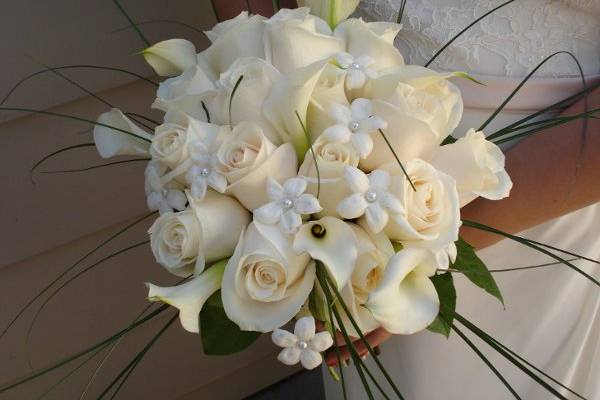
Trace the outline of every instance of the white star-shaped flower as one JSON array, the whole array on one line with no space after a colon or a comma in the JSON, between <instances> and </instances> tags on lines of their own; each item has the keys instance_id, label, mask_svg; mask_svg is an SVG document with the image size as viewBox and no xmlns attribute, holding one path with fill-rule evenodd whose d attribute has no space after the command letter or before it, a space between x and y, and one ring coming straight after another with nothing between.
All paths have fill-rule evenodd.
<instances>
[{"instance_id":1,"label":"white star-shaped flower","mask_svg":"<svg viewBox=\"0 0 600 400\"><path fill-rule=\"evenodd\" d=\"M349 187L354 193L344 199L338 204L337 209L338 213L345 219L351 219L358 218L364 215L369 226L374 233L382 231L387 224L389 219L388 210L394 213L401 213L403 209L401 203L393 194L388 191L391 181L391 177L386 171L380 170L374 170L368 176L359 169L351 166L346 166L344 172L344 177Z\"/></svg>"},{"instance_id":2,"label":"white star-shaped flower","mask_svg":"<svg viewBox=\"0 0 600 400\"><path fill-rule=\"evenodd\" d=\"M340 104L333 104L330 111L330 115L335 119L336 124L327 128L323 132L324 138L330 141L344 143L351 142L353 146L361 158L366 158L371 152L373 148L373 141L369 133L379 130L387 128L387 122L373 113L371 100L359 98L352 102L350 107Z\"/></svg>"},{"instance_id":3,"label":"white star-shaped flower","mask_svg":"<svg viewBox=\"0 0 600 400\"><path fill-rule=\"evenodd\" d=\"M285 330L277 329L272 332L272 341L278 346L283 348L276 358L284 364L292 366L300 362L305 369L313 369L319 366L323 360L320 353L326 350L333 345L333 340L331 334L327 331L315 333L315 319L311 316L298 319L295 326L293 334Z\"/></svg>"},{"instance_id":4,"label":"white star-shaped flower","mask_svg":"<svg viewBox=\"0 0 600 400\"><path fill-rule=\"evenodd\" d=\"M367 78L374 79L378 77L377 72L370 66L376 63L372 57L363 55L355 58L353 55L345 52L341 52L336 55L336 60L340 66L342 68L346 70L346 87L349 89L360 89L365 85Z\"/></svg>"},{"instance_id":5,"label":"white star-shaped flower","mask_svg":"<svg viewBox=\"0 0 600 400\"><path fill-rule=\"evenodd\" d=\"M224 175L217 169L218 161L216 154L211 153L202 141L196 141L190 144L190 157L193 164L186 173L186 180L190 186L191 193L194 198L201 199L205 196L208 186L219 192L224 193L227 187L227 181Z\"/></svg>"},{"instance_id":6,"label":"white star-shaped flower","mask_svg":"<svg viewBox=\"0 0 600 400\"><path fill-rule=\"evenodd\" d=\"M283 232L290 235L295 233L302 224L302 214L312 214L323 210L318 201L312 194L304 193L307 186L306 180L296 177L288 179L282 187L275 179L269 177L267 181L267 196L272 201L254 210L254 216L257 221L266 224L279 224Z\"/></svg>"},{"instance_id":7,"label":"white star-shaped flower","mask_svg":"<svg viewBox=\"0 0 600 400\"><path fill-rule=\"evenodd\" d=\"M161 178L166 171L166 167L157 161L150 161L147 166L145 172L145 191L147 198L147 204L150 211L157 211L161 214L175 210L180 211L184 210L187 202L187 198L181 189L176 187L177 185L169 183L162 185Z\"/></svg>"}]
</instances>

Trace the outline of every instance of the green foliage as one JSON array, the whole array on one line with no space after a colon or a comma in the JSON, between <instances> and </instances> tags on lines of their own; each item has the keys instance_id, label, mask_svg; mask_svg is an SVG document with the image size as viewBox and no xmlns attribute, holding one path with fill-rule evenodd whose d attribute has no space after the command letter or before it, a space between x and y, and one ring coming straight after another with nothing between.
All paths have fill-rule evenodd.
<instances>
[{"instance_id":1,"label":"green foliage","mask_svg":"<svg viewBox=\"0 0 600 400\"><path fill-rule=\"evenodd\" d=\"M200 330L204 353L208 355L230 355L244 350L257 340L260 335L260 332L246 331L242 331L235 323L228 319L223 306L221 296L221 291L219 290L210 297L206 302L200 314Z\"/></svg>"},{"instance_id":2,"label":"green foliage","mask_svg":"<svg viewBox=\"0 0 600 400\"><path fill-rule=\"evenodd\" d=\"M476 254L472 246L471 246L461 238L456 242L457 252L457 257L451 268L461 272L473 283L495 297L504 305L504 301L499 288L496 283L493 277L481 259Z\"/></svg>"},{"instance_id":3,"label":"green foliage","mask_svg":"<svg viewBox=\"0 0 600 400\"><path fill-rule=\"evenodd\" d=\"M436 275L430 278L435 287L441 304L440 308L455 310L456 304L456 291L454 286L452 274L448 272L447 273ZM453 320L453 316L449 314L444 315L440 312L434 321L431 323L427 329L433 332L442 334L448 339L452 326Z\"/></svg>"}]
</instances>

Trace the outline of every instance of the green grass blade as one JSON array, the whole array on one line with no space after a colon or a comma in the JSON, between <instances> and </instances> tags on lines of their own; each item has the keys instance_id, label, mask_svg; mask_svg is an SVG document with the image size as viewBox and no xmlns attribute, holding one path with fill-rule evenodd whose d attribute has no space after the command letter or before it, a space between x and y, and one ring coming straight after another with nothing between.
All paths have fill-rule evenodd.
<instances>
[{"instance_id":1,"label":"green grass blade","mask_svg":"<svg viewBox=\"0 0 600 400\"><path fill-rule=\"evenodd\" d=\"M95 143L83 143L62 148L49 154L48 154L39 160L31 167L29 171L30 181L34 184L33 174L36 168L49 159L55 156L69 151L78 149L83 148L95 147Z\"/></svg>"},{"instance_id":2,"label":"green grass blade","mask_svg":"<svg viewBox=\"0 0 600 400\"><path fill-rule=\"evenodd\" d=\"M16 379L15 381L0 386L0 393L3 393L46 374L96 350L96 349L105 347L109 344L143 324L151 320L170 307L167 305L163 305L145 317L107 338L86 349L58 361L45 368L39 369L24 377Z\"/></svg>"},{"instance_id":3,"label":"green grass blade","mask_svg":"<svg viewBox=\"0 0 600 400\"><path fill-rule=\"evenodd\" d=\"M164 23L176 25L184 27L194 31L201 34L205 36L205 32L197 28L194 26L181 21L174 20L168 19L156 19L154 20L149 20L137 22L135 25L139 27L145 25L160 23ZM112 34L135 28L131 25L129 25L124 27L116 29L110 32Z\"/></svg>"},{"instance_id":4,"label":"green grass blade","mask_svg":"<svg viewBox=\"0 0 600 400\"><path fill-rule=\"evenodd\" d=\"M600 282L593 277L570 262L557 255L530 241L521 237L513 235L507 233L488 226L471 221L463 220L463 226L466 226L485 231L506 237L549 256L566 265L591 281L598 286L600 286Z\"/></svg>"},{"instance_id":5,"label":"green grass blade","mask_svg":"<svg viewBox=\"0 0 600 400\"><path fill-rule=\"evenodd\" d=\"M452 38L439 50L435 53L432 57L424 66L427 67L448 47L459 37L473 26L497 10L515 1L516 0L510 0L503 3L489 11L473 21L473 22L463 29Z\"/></svg>"},{"instance_id":6,"label":"green grass blade","mask_svg":"<svg viewBox=\"0 0 600 400\"><path fill-rule=\"evenodd\" d=\"M320 171L312 143L309 133L302 120L298 112L299 111L295 111L296 116L302 128L308 143L309 143L309 149L313 158L313 160L317 175L317 193L316 198L318 199L320 197L321 183Z\"/></svg>"},{"instance_id":7,"label":"green grass blade","mask_svg":"<svg viewBox=\"0 0 600 400\"><path fill-rule=\"evenodd\" d=\"M402 0L400 5L397 17L397 21L395 21L399 24L401 24L404 14L404 12L407 0Z\"/></svg>"},{"instance_id":8,"label":"green grass blade","mask_svg":"<svg viewBox=\"0 0 600 400\"><path fill-rule=\"evenodd\" d=\"M148 117L137 113L129 112L124 112L124 114L130 117L136 117L142 119L155 125L156 126L160 125L162 124ZM155 129L151 127L149 127L147 128L153 131ZM139 120L138 123L140 123Z\"/></svg>"},{"instance_id":9,"label":"green grass blade","mask_svg":"<svg viewBox=\"0 0 600 400\"><path fill-rule=\"evenodd\" d=\"M207 122L210 123L211 123L211 119L210 114L206 105L204 101L201 101L201 105L205 113L207 118Z\"/></svg>"},{"instance_id":10,"label":"green grass blade","mask_svg":"<svg viewBox=\"0 0 600 400\"><path fill-rule=\"evenodd\" d=\"M542 264L520 267L516 267L497 269L491 269L487 272L494 273L511 272L516 271L541 268L552 266L560 265L563 263L560 261L556 261ZM438 269L437 272L443 272L447 271L453 273L460 273L464 275L465 271L449 268L447 269ZM575 261L581 258L572 258L565 260L570 262ZM477 272L472 272L475 273Z\"/></svg>"},{"instance_id":11,"label":"green grass blade","mask_svg":"<svg viewBox=\"0 0 600 400\"><path fill-rule=\"evenodd\" d=\"M46 174L52 174L73 173L82 172L111 166L143 161L148 162L151 158L140 158L138 159L131 159L111 162L98 165L91 166L83 168L76 169L62 170L58 170L42 171L39 173Z\"/></svg>"},{"instance_id":12,"label":"green grass blade","mask_svg":"<svg viewBox=\"0 0 600 400\"><path fill-rule=\"evenodd\" d=\"M130 24L132 27L136 32L146 47L150 47L150 43L145 36L141 31L137 25L122 6L118 0L113 0L113 2L117 7Z\"/></svg>"},{"instance_id":13,"label":"green grass blade","mask_svg":"<svg viewBox=\"0 0 600 400\"><path fill-rule=\"evenodd\" d=\"M241 75L236 82L234 86L231 94L229 99L228 110L229 125L233 128L232 115L232 105L235 93L236 93L244 77L245 76Z\"/></svg>"},{"instance_id":14,"label":"green grass blade","mask_svg":"<svg viewBox=\"0 0 600 400\"><path fill-rule=\"evenodd\" d=\"M335 339L336 337L335 327L333 323L334 319L332 309L329 305L328 309L330 325L330 333L332 336L334 343L334 349L336 356L337 361L338 369L340 373L340 379L342 388L343 398L345 400L347 400L347 394L344 375L343 368L340 351L339 347Z\"/></svg>"},{"instance_id":15,"label":"green grass blade","mask_svg":"<svg viewBox=\"0 0 600 400\"><path fill-rule=\"evenodd\" d=\"M138 224L150 216L157 214L156 212L152 212L141 217L135 220L110 236L97 246L89 251L61 273L32 298L23 306L9 324L5 327L0 335L0 340L8 331L27 309L56 283L72 270L94 253L102 248L113 240Z\"/></svg>"},{"instance_id":16,"label":"green grass blade","mask_svg":"<svg viewBox=\"0 0 600 400\"><path fill-rule=\"evenodd\" d=\"M477 347L457 326L453 324L452 328L461 338L480 358L498 378L511 393L516 399L521 400L521 398L518 394L505 378L481 351Z\"/></svg>"},{"instance_id":17,"label":"green grass blade","mask_svg":"<svg viewBox=\"0 0 600 400\"><path fill-rule=\"evenodd\" d=\"M415 191L416 193L416 189L410 177L405 169L403 165L393 148L393 147L387 138L382 129L378 129L383 138L393 155L400 167L403 173L409 182L414 192Z\"/></svg>"}]
</instances>

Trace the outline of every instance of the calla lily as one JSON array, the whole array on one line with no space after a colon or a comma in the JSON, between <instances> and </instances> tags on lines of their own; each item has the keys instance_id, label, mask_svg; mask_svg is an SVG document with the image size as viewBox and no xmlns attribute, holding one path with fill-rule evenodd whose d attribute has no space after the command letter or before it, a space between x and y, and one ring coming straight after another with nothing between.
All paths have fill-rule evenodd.
<instances>
[{"instance_id":1,"label":"calla lily","mask_svg":"<svg viewBox=\"0 0 600 400\"><path fill-rule=\"evenodd\" d=\"M413 334L426 328L437 316L439 309L439 299L435 288L429 277L435 273L436 268L434 259L428 250L414 248L403 249L391 257L386 267L384 275L378 287L371 292L365 305L371 312L374 318L389 332L395 334Z\"/></svg>"},{"instance_id":2,"label":"calla lily","mask_svg":"<svg viewBox=\"0 0 600 400\"><path fill-rule=\"evenodd\" d=\"M200 275L195 277L190 281L177 286L169 287L160 287L147 282L146 284L149 290L148 299L151 301L160 301L170 305L179 309L179 316L181 324L186 331L194 333L199 333L199 314L206 300L221 287L221 283L227 259L213 265Z\"/></svg>"},{"instance_id":3,"label":"calla lily","mask_svg":"<svg viewBox=\"0 0 600 400\"><path fill-rule=\"evenodd\" d=\"M143 50L142 53L145 59L159 76L177 76L190 67L197 63L197 59L196 50L194 44L189 41L182 39L172 39L159 42L150 47Z\"/></svg>"},{"instance_id":4,"label":"calla lily","mask_svg":"<svg viewBox=\"0 0 600 400\"><path fill-rule=\"evenodd\" d=\"M115 108L108 112L102 114L98 117L97 122L103 125L95 125L93 133L94 141L97 149L101 157L108 158L120 155L128 155L137 156L148 155L149 149L153 136L144 131L136 125L119 110ZM110 128L113 127L118 129Z\"/></svg>"},{"instance_id":5,"label":"calla lily","mask_svg":"<svg viewBox=\"0 0 600 400\"><path fill-rule=\"evenodd\" d=\"M311 13L325 20L329 24L332 29L341 21L347 18L352 14L359 4L360 0L299 0L298 5L302 7L310 7Z\"/></svg>"},{"instance_id":6,"label":"calla lily","mask_svg":"<svg viewBox=\"0 0 600 400\"><path fill-rule=\"evenodd\" d=\"M317 221L312 221L303 225L295 236L293 247L298 253L307 252L313 259L321 261L327 267L328 272L339 288L343 287L349 280L355 265L358 255L358 244L357 239L351 227L346 223L338 218L330 217L325 217Z\"/></svg>"}]
</instances>

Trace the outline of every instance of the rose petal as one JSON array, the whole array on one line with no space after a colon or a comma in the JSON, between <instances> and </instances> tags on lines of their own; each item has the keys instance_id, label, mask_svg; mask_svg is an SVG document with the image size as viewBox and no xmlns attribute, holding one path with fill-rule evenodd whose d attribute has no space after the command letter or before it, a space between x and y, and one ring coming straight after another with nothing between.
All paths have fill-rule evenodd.
<instances>
[{"instance_id":1,"label":"rose petal","mask_svg":"<svg viewBox=\"0 0 600 400\"><path fill-rule=\"evenodd\" d=\"M301 351L298 347L287 347L278 354L277 359L285 365L292 366L296 364L300 361Z\"/></svg>"},{"instance_id":2,"label":"rose petal","mask_svg":"<svg viewBox=\"0 0 600 400\"><path fill-rule=\"evenodd\" d=\"M316 328L315 327L315 319L312 317L304 317L299 319L298 319L295 325L294 331L294 335L298 338L299 341L308 342L314 337Z\"/></svg>"},{"instance_id":3,"label":"rose petal","mask_svg":"<svg viewBox=\"0 0 600 400\"><path fill-rule=\"evenodd\" d=\"M294 346L298 343L298 338L293 334L285 330L279 329L275 329L272 333L271 337L274 344L280 347L289 347Z\"/></svg>"}]
</instances>

